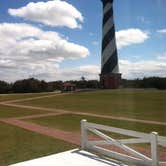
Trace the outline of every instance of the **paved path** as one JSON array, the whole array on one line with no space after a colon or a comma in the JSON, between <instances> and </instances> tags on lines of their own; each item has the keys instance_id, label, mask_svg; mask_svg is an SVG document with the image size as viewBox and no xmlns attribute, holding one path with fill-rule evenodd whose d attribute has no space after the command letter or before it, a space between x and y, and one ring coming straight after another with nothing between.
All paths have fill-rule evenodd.
<instances>
[{"instance_id":1,"label":"paved path","mask_svg":"<svg viewBox=\"0 0 166 166\"><path fill-rule=\"evenodd\" d=\"M0 104L2 105L14 107L19 108L23 108L37 110L43 111L56 112L69 114L82 115L91 116L95 117L104 118L116 120L122 120L127 121L140 123L149 124L161 125L166 126L166 122L162 122L149 120L144 120L131 118L123 117L119 117L107 115L102 115L90 113L76 112L65 110L61 109L49 108L40 107L32 106L17 104L6 102L1 102Z\"/></svg>"},{"instance_id":2,"label":"paved path","mask_svg":"<svg viewBox=\"0 0 166 166\"><path fill-rule=\"evenodd\" d=\"M8 103L4 102L6 103L1 102L0 105L8 106L12 107L21 108L29 109L38 110L46 112L56 112L63 113L61 112L65 113L69 113L69 111L61 110L63 109L57 109L47 108L41 107L31 106L16 104L12 103Z\"/></svg>"},{"instance_id":3,"label":"paved path","mask_svg":"<svg viewBox=\"0 0 166 166\"><path fill-rule=\"evenodd\" d=\"M149 124L163 125L166 126L166 122L162 122L156 121L146 120L136 119L124 117L119 117L107 115L102 115L89 113L77 112L70 112L73 114L84 115L97 117L102 118L100 117L104 118L118 120L122 120L126 121L135 122Z\"/></svg>"},{"instance_id":4,"label":"paved path","mask_svg":"<svg viewBox=\"0 0 166 166\"><path fill-rule=\"evenodd\" d=\"M11 118L14 119L23 120L28 119L39 118L43 117L54 116L63 115L66 113L62 113L56 112L58 113L54 112L56 113L47 113L35 115L21 116L22 117Z\"/></svg>"},{"instance_id":5,"label":"paved path","mask_svg":"<svg viewBox=\"0 0 166 166\"><path fill-rule=\"evenodd\" d=\"M1 103L12 103L19 102L28 101L36 99L39 99L53 97L59 95L65 95L68 93L63 93L57 92L55 93L51 93L48 95L39 96L26 98L24 99L20 99L12 100L4 101L0 102Z\"/></svg>"}]
</instances>

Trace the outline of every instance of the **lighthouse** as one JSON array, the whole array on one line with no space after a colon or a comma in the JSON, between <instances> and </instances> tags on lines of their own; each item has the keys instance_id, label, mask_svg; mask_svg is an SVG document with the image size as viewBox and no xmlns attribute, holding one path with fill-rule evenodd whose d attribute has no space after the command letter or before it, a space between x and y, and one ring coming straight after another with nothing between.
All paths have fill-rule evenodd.
<instances>
[{"instance_id":1,"label":"lighthouse","mask_svg":"<svg viewBox=\"0 0 166 166\"><path fill-rule=\"evenodd\" d=\"M100 80L102 88L107 89L115 89L119 88L120 83L121 79L121 74L119 73L118 56L116 43L115 30L114 22L113 9L113 0L101 0L103 4L103 15L102 34L102 46L101 55L101 69Z\"/></svg>"}]
</instances>

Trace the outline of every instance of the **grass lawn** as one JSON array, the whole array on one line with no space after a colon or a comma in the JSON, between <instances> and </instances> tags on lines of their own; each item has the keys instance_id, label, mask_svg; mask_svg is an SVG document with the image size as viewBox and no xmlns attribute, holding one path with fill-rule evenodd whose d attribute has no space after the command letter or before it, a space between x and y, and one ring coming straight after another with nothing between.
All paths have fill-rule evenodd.
<instances>
[{"instance_id":1,"label":"grass lawn","mask_svg":"<svg viewBox=\"0 0 166 166\"><path fill-rule=\"evenodd\" d=\"M50 127L57 128L63 130L78 132L80 132L80 122L82 119L86 119L90 122L92 122L105 125L132 130L144 132L149 133L153 131L155 131L159 133L159 135L166 136L166 126L157 125L145 124L130 122L120 120L113 120L102 118L86 116L75 115L69 114L67 115L51 116L33 119L29 119L25 121L30 121L39 124L44 125Z\"/></svg>"},{"instance_id":2,"label":"grass lawn","mask_svg":"<svg viewBox=\"0 0 166 166\"><path fill-rule=\"evenodd\" d=\"M24 107L24 109L12 107L0 105L0 118L6 118L13 117L17 117L36 114L42 113L46 113L44 111L36 110L25 109Z\"/></svg>"},{"instance_id":3,"label":"grass lawn","mask_svg":"<svg viewBox=\"0 0 166 166\"><path fill-rule=\"evenodd\" d=\"M43 96L47 95L51 95L54 93L48 93L44 92L42 93L22 93L18 94L20 93L16 94L18 93L8 94L0 94L0 102L5 101L13 100L20 99L24 99L34 97Z\"/></svg>"},{"instance_id":4,"label":"grass lawn","mask_svg":"<svg viewBox=\"0 0 166 166\"><path fill-rule=\"evenodd\" d=\"M166 121L166 91L150 90L114 90L110 91L106 90L108 91L101 91L82 93L71 94L60 96L56 96L48 98L38 99L31 101L29 101L21 102L21 104L51 108L55 108L62 109L79 112L86 112L100 114L116 116L120 116L133 118L144 119L159 121Z\"/></svg>"},{"instance_id":5,"label":"grass lawn","mask_svg":"<svg viewBox=\"0 0 166 166\"><path fill-rule=\"evenodd\" d=\"M48 155L57 153L68 150L74 148L77 146L69 144L63 141L57 140L50 137L45 136L27 131L20 128L14 127L13 126L2 123L0 123L0 165L3 166L7 166L7 165L19 162L24 161L35 158Z\"/></svg>"}]
</instances>

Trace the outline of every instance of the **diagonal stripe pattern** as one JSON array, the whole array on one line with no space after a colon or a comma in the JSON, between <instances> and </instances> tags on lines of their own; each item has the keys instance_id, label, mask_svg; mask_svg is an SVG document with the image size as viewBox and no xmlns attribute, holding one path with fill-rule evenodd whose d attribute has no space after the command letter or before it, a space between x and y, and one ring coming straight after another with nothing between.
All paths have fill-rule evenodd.
<instances>
[{"instance_id":1,"label":"diagonal stripe pattern","mask_svg":"<svg viewBox=\"0 0 166 166\"><path fill-rule=\"evenodd\" d=\"M102 0L103 4L103 32L102 37L103 35L102 42L102 56L101 73L102 75L114 73L119 73L118 60L117 49L116 45L115 32L114 22L113 15L113 0Z\"/></svg>"}]
</instances>

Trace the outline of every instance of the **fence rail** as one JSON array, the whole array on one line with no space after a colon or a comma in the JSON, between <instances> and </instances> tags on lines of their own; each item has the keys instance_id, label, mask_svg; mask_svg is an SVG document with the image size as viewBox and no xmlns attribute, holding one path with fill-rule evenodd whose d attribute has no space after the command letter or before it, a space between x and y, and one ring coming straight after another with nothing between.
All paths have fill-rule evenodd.
<instances>
[{"instance_id":1,"label":"fence rail","mask_svg":"<svg viewBox=\"0 0 166 166\"><path fill-rule=\"evenodd\" d=\"M158 145L165 147L166 147L166 137L160 136L158 136L158 133L154 132L150 133L150 134L134 131L117 128L93 123L90 123L85 120L81 120L81 145L82 149L87 150L92 150L119 160L124 161L130 162L137 165L150 166L166 166L166 162L163 162L159 161L159 154ZM150 143L151 147L151 157L146 156L126 145L127 144L138 144L140 143ZM128 136L133 137L135 138L133 138L116 140L107 135L100 131L100 130ZM116 151L105 149L107 148L99 147L103 145L113 145L121 149L131 155L129 155L123 154ZM87 131L89 131L100 137L103 140L92 141L88 140Z\"/></svg>"}]
</instances>

